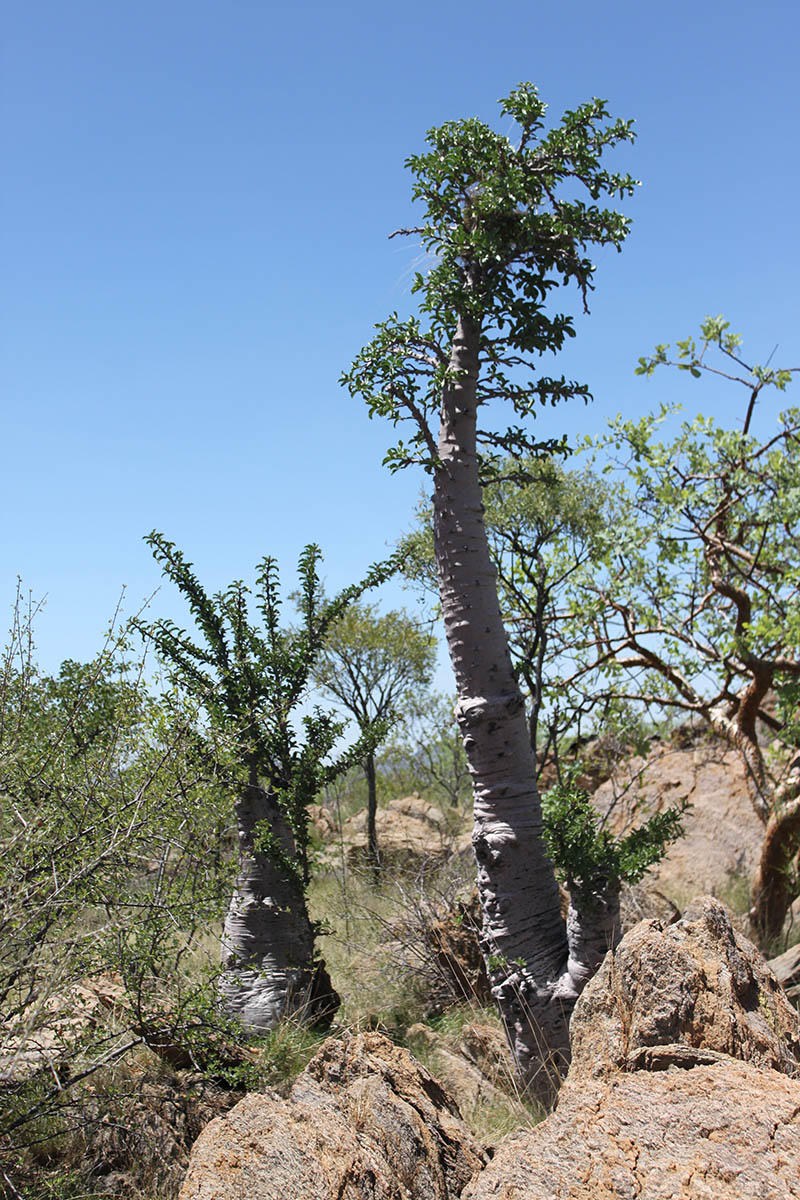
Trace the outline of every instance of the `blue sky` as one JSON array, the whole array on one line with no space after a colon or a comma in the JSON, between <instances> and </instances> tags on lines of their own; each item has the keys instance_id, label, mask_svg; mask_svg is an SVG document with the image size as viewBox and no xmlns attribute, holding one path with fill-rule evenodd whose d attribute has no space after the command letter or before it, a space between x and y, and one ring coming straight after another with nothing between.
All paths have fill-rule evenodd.
<instances>
[{"instance_id":1,"label":"blue sky","mask_svg":"<svg viewBox=\"0 0 800 1200\"><path fill-rule=\"evenodd\" d=\"M613 115L635 118L639 141L614 159L644 183L626 207L635 224L623 254L600 259L591 318L581 318L563 370L589 383L596 398L591 408L560 409L540 420L541 433L597 431L617 411L633 415L669 398L735 420L730 393L663 374L647 382L633 376L636 359L657 342L687 335L705 314L723 311L745 335L745 351L762 361L778 343L774 364L798 366L797 231L798 164L797 7L789 3L587 3L409 1L399 5L140 0L135 6L84 0L34 0L4 6L0 70L0 371L3 441L0 603L10 608L17 576L47 602L36 636L44 666L93 654L125 584L129 611L159 586L159 573L141 537L155 527L183 548L210 589L244 577L265 552L276 556L288 583L303 544L320 543L331 588L351 582L407 527L423 478L411 472L392 477L380 465L392 431L369 419L336 381L379 319L411 306L409 287L417 250L386 235L409 220L410 179L402 160L423 147L425 130L446 120L476 115L497 125L497 100L524 78L537 83L553 117L596 94L607 99ZM155 615L181 611L167 584L152 604ZM414 603L395 588L385 603Z\"/></svg>"}]
</instances>

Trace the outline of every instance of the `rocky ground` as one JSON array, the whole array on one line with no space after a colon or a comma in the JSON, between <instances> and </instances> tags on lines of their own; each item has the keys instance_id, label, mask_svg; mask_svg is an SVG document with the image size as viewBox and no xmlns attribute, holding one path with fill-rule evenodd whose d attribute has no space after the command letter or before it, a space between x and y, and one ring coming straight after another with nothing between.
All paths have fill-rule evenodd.
<instances>
[{"instance_id":1,"label":"rocky ground","mask_svg":"<svg viewBox=\"0 0 800 1200\"><path fill-rule=\"evenodd\" d=\"M594 802L615 832L624 832L653 812L688 799L685 836L625 903L629 931L584 993L573 1018L573 1061L555 1112L535 1126L520 1100L514 1113L512 1072L500 1030L467 1021L457 1039L446 1039L427 1023L410 1027L405 1041L426 1065L374 1032L326 1044L286 1097L249 1098L205 1130L193 1155L180 1200L265 1200L285 1194L291 1178L303 1180L300 1194L312 1200L451 1200L607 1200L638 1197L642 1200L773 1200L800 1196L800 1019L772 970L743 934L748 884L759 850L763 829L750 808L737 756L703 740L654 744L646 758L633 758L597 787ZM468 820L459 824L416 795L394 803L380 814L379 837L389 862L408 865L453 860L470 852ZM472 953L474 907L466 897L454 918L428 922L428 950L444 974L477 1002L485 986ZM354 869L363 858L367 840L362 813L325 833L326 845ZM517 1129L496 1146L475 1140L474 1112L499 1101L508 1103ZM794 947L773 962L780 978L797 989L800 952ZM698 889L710 894L689 904Z\"/></svg>"},{"instance_id":2,"label":"rocky ground","mask_svg":"<svg viewBox=\"0 0 800 1200\"><path fill-rule=\"evenodd\" d=\"M555 1112L542 1121L519 1096L501 1028L487 1007L490 997L476 941L477 903L464 885L471 876L470 818L414 795L393 801L377 815L384 871L395 883L376 898L371 876L365 875L366 825L363 811L338 825L330 810L314 809L322 916L327 915L327 880L352 905L341 928L322 942L328 957L335 937L350 948L334 981L349 1001L346 1030L324 1043L295 1081L276 1088L268 1071L245 1099L178 1069L178 1061L141 1057L126 1083L132 1099L87 1150L97 1159L93 1189L79 1195L145 1196L143 1178L153 1181L147 1199L173 1196L187 1166L180 1200L334 1200L560 1200L775 1199L800 1195L800 1025L788 998L800 992L800 946L791 947L768 966L745 938L748 881L759 853L762 829L749 804L737 757L705 740L654 742L646 758L633 758L597 782L594 803L616 833L626 831L653 812L687 799L686 834L645 881L623 897L626 936L586 990L573 1017L573 1062ZM124 1005L114 980L91 983L53 1018L73 1025L105 1019ZM353 889L360 878L370 903L377 992L372 1008L352 1002L364 987L364 946L357 941L367 911L354 905ZM389 1013L389 973L415 994L400 1015ZM27 1047L16 1066L35 1071L50 1045ZM136 1156L151 1166L137 1173Z\"/></svg>"},{"instance_id":3,"label":"rocky ground","mask_svg":"<svg viewBox=\"0 0 800 1200\"><path fill-rule=\"evenodd\" d=\"M666 926L653 919L638 924L607 959L577 1006L573 1022L574 1059L554 1112L533 1129L509 1135L493 1153L475 1140L448 1090L409 1054L375 1032L329 1040L300 1077L285 1100L274 1094L252 1095L204 1129L193 1152L179 1200L280 1200L291 1194L309 1200L614 1200L785 1200L800 1196L800 1019L757 950L736 932L722 903L707 896L691 905L679 922Z\"/></svg>"}]
</instances>

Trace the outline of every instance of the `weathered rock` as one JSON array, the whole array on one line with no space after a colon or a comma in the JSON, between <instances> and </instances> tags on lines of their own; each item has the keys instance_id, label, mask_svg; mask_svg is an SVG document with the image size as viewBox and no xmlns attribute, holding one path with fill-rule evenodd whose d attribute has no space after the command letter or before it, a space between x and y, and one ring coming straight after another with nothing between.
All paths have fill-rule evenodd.
<instances>
[{"instance_id":1,"label":"weathered rock","mask_svg":"<svg viewBox=\"0 0 800 1200\"><path fill-rule=\"evenodd\" d=\"M800 1196L800 1081L727 1058L713 1065L654 1073L644 1070L618 1074L611 1079L568 1085L555 1113L529 1133L513 1135L502 1143L491 1163L464 1194L464 1200L636 1200L789 1200Z\"/></svg>"},{"instance_id":2,"label":"weathered rock","mask_svg":"<svg viewBox=\"0 0 800 1200\"><path fill-rule=\"evenodd\" d=\"M246 1096L228 1115L211 1123L197 1141L179 1200L346 1200L448 1200L460 1196L469 1178L485 1163L485 1155L460 1118L455 1102L411 1055L376 1032L327 1041L296 1082L287 1101L272 1093Z\"/></svg>"},{"instance_id":3,"label":"weathered rock","mask_svg":"<svg viewBox=\"0 0 800 1200\"><path fill-rule=\"evenodd\" d=\"M681 921L665 927L656 921L645 921L636 926L607 958L578 1001L571 1025L572 1057L570 1077L603 1075L618 1069L658 1069L671 1065L693 1065L725 1055L793 1075L800 1075L800 1020L758 950L734 929L724 905L711 897L704 897L690 905Z\"/></svg>"},{"instance_id":4,"label":"weathered rock","mask_svg":"<svg viewBox=\"0 0 800 1200\"><path fill-rule=\"evenodd\" d=\"M627 935L584 991L572 1017L573 1061L555 1112L533 1131L505 1140L491 1163L464 1194L472 1200L732 1200L780 1200L800 1196L800 1022L758 951L734 930L724 906L709 896L690 904L682 921L666 927L645 920Z\"/></svg>"},{"instance_id":5,"label":"weathered rock","mask_svg":"<svg viewBox=\"0 0 800 1200\"><path fill-rule=\"evenodd\" d=\"M382 865L391 867L418 869L421 863L440 864L454 855L472 851L469 821L464 817L464 827L454 832L452 822L447 820L441 809L414 792L411 796L394 799L376 812L376 831ZM325 844L317 857L321 865L336 868L340 866L343 854L348 866L359 867L368 859L367 809L360 809L344 822L340 831L327 828L330 813L323 819L316 810L309 810L315 827Z\"/></svg>"},{"instance_id":6,"label":"weathered rock","mask_svg":"<svg viewBox=\"0 0 800 1200\"><path fill-rule=\"evenodd\" d=\"M338 827L335 815L329 808L319 804L309 804L307 808L310 828L317 839L321 842L332 841L337 835Z\"/></svg>"},{"instance_id":7,"label":"weathered rock","mask_svg":"<svg viewBox=\"0 0 800 1200\"><path fill-rule=\"evenodd\" d=\"M720 743L701 740L689 745L655 742L646 758L635 757L625 761L593 795L593 802L615 833L623 833L655 813L687 799L693 806L684 817L685 836L673 843L664 859L649 871L643 884L648 891L660 892L683 908L688 899L702 891L730 897L746 908L748 885L759 860L764 829L750 804L740 756Z\"/></svg>"},{"instance_id":8,"label":"weathered rock","mask_svg":"<svg viewBox=\"0 0 800 1200\"><path fill-rule=\"evenodd\" d=\"M499 1028L482 1023L469 1022L462 1029L457 1039L452 1043L429 1026L419 1023L409 1029L407 1035L413 1051L424 1055L426 1063L455 1099L467 1123L479 1124L482 1110L489 1106L496 1110L505 1110L519 1125L529 1122L529 1113L520 1100L515 1085L514 1068L506 1038Z\"/></svg>"}]
</instances>

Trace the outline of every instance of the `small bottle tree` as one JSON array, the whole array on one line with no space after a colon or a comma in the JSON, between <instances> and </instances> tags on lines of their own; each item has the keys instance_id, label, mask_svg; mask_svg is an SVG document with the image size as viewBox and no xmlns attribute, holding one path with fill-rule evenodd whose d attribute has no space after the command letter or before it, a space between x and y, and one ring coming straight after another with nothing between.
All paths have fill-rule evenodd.
<instances>
[{"instance_id":1,"label":"small bottle tree","mask_svg":"<svg viewBox=\"0 0 800 1200\"><path fill-rule=\"evenodd\" d=\"M279 580L276 561L266 557L260 565L255 596L262 627L253 624L248 611L248 590L241 581L210 597L179 550L155 531L147 540L165 573L184 595L205 644L198 645L171 622L161 619L148 631L178 682L202 708L208 725L197 733L204 751L233 792L239 849L239 870L223 930L220 994L224 1009L252 1035L270 1030L283 1015L296 1014L315 1024L330 1020L339 1002L323 962L315 956L313 927L306 908L305 889L309 879L308 805L326 785L373 749L382 729L365 721L358 743L334 756L344 724L318 708L303 716L299 732L297 710L307 698L312 673L330 631L366 589L386 580L395 567L390 563L373 567L365 579L329 601L322 598L318 573L320 550L310 544L300 557L299 624L291 630L281 626Z\"/></svg>"}]
</instances>

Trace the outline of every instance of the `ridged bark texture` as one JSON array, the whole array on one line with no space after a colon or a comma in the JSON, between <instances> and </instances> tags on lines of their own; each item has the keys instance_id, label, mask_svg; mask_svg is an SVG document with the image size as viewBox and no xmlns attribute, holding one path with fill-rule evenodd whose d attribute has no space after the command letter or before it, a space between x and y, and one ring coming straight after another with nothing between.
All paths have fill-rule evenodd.
<instances>
[{"instance_id":1,"label":"ridged bark texture","mask_svg":"<svg viewBox=\"0 0 800 1200\"><path fill-rule=\"evenodd\" d=\"M239 846L239 870L222 937L222 973L218 987L223 1011L239 1020L245 1032L254 1036L271 1030L284 1015L296 1014L309 1024L328 1023L339 1006L339 998L333 988L323 962L314 960L314 935L300 883L273 857L254 851L256 826L266 821L276 842L291 861L295 861L294 838L272 795L253 784L245 789L236 805Z\"/></svg>"},{"instance_id":2,"label":"ridged bark texture","mask_svg":"<svg viewBox=\"0 0 800 1200\"><path fill-rule=\"evenodd\" d=\"M521 1076L537 1093L550 1093L568 1058L568 1021L575 998L557 985L566 968L567 944L555 875L543 843L541 810L523 700L512 666L485 529L476 447L476 391L480 331L470 320L460 319L451 355L451 382L443 393L434 498L434 532L444 624L458 691L457 711L474 791L474 845L478 866L478 887L483 917L482 945L490 981Z\"/></svg>"},{"instance_id":3,"label":"ridged bark texture","mask_svg":"<svg viewBox=\"0 0 800 1200\"><path fill-rule=\"evenodd\" d=\"M621 933L619 886L610 884L607 888L586 892L576 888L571 889L567 920L568 957L566 969L559 981L556 994L575 1001L598 969L608 951L618 944Z\"/></svg>"}]
</instances>

